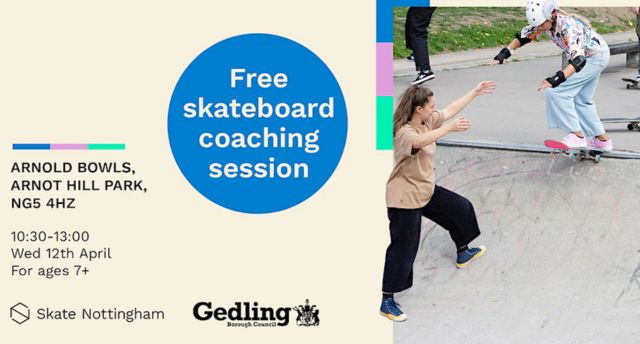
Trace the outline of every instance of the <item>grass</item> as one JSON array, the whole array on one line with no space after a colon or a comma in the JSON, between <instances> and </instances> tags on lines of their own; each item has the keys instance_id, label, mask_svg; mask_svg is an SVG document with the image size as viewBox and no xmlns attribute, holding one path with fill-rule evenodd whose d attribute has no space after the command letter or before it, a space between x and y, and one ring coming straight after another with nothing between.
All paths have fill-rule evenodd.
<instances>
[{"instance_id":1,"label":"grass","mask_svg":"<svg viewBox=\"0 0 640 344\"><path fill-rule=\"evenodd\" d=\"M484 48L504 46L514 38L515 33L521 30L527 23L522 8L512 7L465 7L461 8L447 7L440 7L435 12L429 28L429 46L430 54ZM412 52L405 47L404 28L408 7L395 7L394 12L394 58L402 58L407 56ZM616 18L615 21L608 22L592 20L592 25L599 33L604 34L628 30L636 25L632 22L625 18ZM589 18L596 18L596 9L586 9L572 10ZM548 39L545 34L542 39Z\"/></svg>"}]
</instances>

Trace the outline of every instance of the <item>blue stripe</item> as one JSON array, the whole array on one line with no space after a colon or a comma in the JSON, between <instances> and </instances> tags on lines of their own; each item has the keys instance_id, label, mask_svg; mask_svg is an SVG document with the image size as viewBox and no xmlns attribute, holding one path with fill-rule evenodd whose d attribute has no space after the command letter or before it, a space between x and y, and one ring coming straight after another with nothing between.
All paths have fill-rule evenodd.
<instances>
[{"instance_id":1,"label":"blue stripe","mask_svg":"<svg viewBox=\"0 0 640 344\"><path fill-rule=\"evenodd\" d=\"M13 144L13 150L49 150L50 148L50 144Z\"/></svg>"},{"instance_id":2,"label":"blue stripe","mask_svg":"<svg viewBox=\"0 0 640 344\"><path fill-rule=\"evenodd\" d=\"M393 43L393 8L400 6L418 6L429 7L430 3L429 0L376 0L376 41L379 43Z\"/></svg>"}]
</instances>

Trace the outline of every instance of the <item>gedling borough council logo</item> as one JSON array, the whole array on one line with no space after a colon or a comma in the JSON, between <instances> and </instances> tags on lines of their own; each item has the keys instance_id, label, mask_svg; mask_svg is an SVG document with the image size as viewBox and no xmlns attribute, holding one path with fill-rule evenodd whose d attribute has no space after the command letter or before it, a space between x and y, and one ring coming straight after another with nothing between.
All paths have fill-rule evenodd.
<instances>
[{"instance_id":1,"label":"gedling borough council logo","mask_svg":"<svg viewBox=\"0 0 640 344\"><path fill-rule=\"evenodd\" d=\"M319 311L315 305L310 305L307 298L305 305L300 305L293 308L298 314L297 319L296 317L296 322L298 326L318 326L320 322L319 315L318 317Z\"/></svg>"}]
</instances>

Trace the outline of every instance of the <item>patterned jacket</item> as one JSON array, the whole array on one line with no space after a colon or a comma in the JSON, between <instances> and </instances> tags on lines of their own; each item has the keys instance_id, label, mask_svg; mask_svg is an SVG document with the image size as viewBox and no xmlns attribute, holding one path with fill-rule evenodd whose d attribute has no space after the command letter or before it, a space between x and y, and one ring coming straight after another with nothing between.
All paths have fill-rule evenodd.
<instances>
[{"instance_id":1,"label":"patterned jacket","mask_svg":"<svg viewBox=\"0 0 640 344\"><path fill-rule=\"evenodd\" d=\"M528 26L522 29L521 33L521 37L525 37L536 41L542 33L545 33L558 47L562 49L569 62L578 56L590 57L598 53L602 46L606 44L602 37L591 27L577 18L557 13L556 22L555 27L547 31L536 31L536 26Z\"/></svg>"}]
</instances>

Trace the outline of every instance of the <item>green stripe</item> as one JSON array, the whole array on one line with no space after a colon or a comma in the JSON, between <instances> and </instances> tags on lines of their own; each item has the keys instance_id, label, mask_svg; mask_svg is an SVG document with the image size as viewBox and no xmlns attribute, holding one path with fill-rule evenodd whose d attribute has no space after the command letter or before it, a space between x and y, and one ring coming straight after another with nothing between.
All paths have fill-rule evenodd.
<instances>
[{"instance_id":1,"label":"green stripe","mask_svg":"<svg viewBox=\"0 0 640 344\"><path fill-rule=\"evenodd\" d=\"M392 132L393 124L393 96L376 96L376 150L393 150L393 136Z\"/></svg>"},{"instance_id":2,"label":"green stripe","mask_svg":"<svg viewBox=\"0 0 640 344\"><path fill-rule=\"evenodd\" d=\"M88 149L91 150L125 150L125 144L88 144Z\"/></svg>"}]
</instances>

